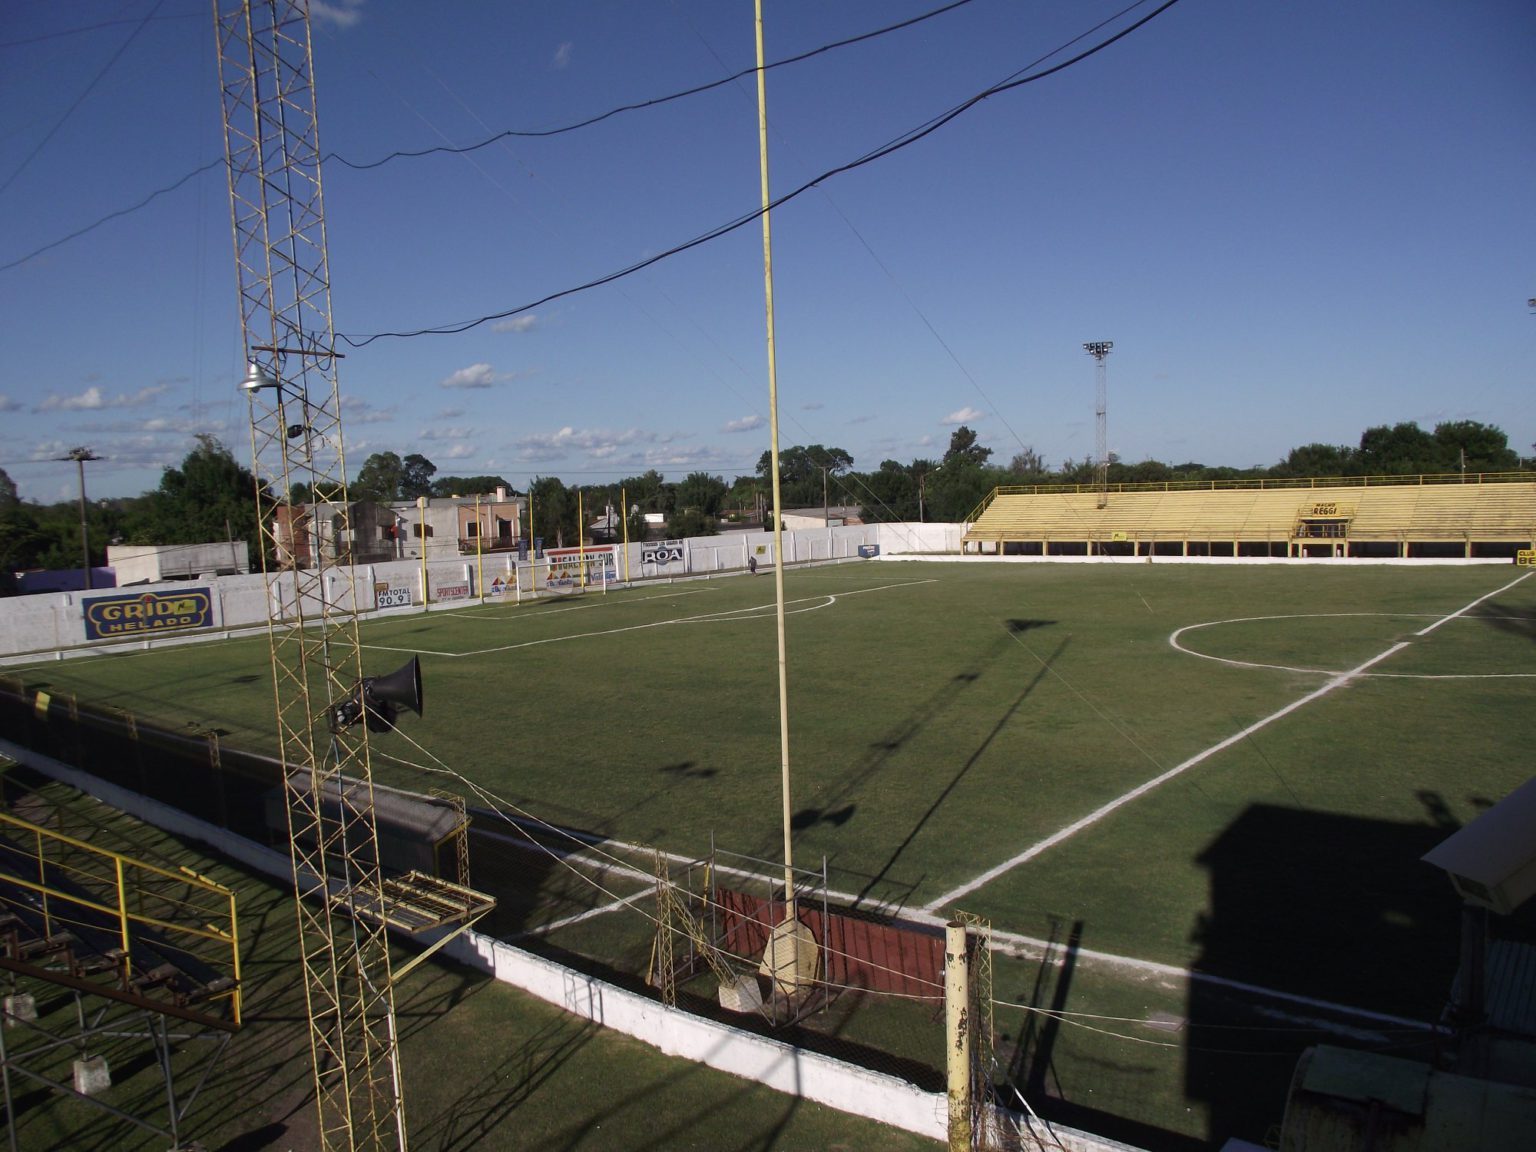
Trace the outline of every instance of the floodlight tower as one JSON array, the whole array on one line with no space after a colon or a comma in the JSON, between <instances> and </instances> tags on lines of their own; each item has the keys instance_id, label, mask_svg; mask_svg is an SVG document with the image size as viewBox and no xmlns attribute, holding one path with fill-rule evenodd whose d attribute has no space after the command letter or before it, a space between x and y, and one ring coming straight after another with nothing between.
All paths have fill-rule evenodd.
<instances>
[{"instance_id":1,"label":"floodlight tower","mask_svg":"<svg viewBox=\"0 0 1536 1152\"><path fill-rule=\"evenodd\" d=\"M1107 358L1113 346L1112 341L1085 342L1082 347L1096 360L1096 482L1098 490L1097 507L1102 508L1107 507L1107 473L1108 461L1107 438Z\"/></svg>"},{"instance_id":2,"label":"floodlight tower","mask_svg":"<svg viewBox=\"0 0 1536 1152\"><path fill-rule=\"evenodd\" d=\"M306 509L293 501L296 486L304 485L312 500L339 500L338 540L345 538L348 517L321 181L307 0L215 0L214 9L242 335L249 368L241 386L249 399L253 462L269 616L270 648L311 1040L322 1152L407 1148L388 941L383 920L362 913L381 904L382 885L366 726L330 724L362 679L351 571L317 547L312 568L302 567L295 544Z\"/></svg>"}]
</instances>

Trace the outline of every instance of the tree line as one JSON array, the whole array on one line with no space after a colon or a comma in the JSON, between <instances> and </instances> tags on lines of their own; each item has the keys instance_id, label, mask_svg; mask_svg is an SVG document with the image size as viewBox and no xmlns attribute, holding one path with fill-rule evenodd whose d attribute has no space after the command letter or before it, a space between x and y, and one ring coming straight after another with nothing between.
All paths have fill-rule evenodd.
<instances>
[{"instance_id":1,"label":"tree line","mask_svg":"<svg viewBox=\"0 0 1536 1152\"><path fill-rule=\"evenodd\" d=\"M865 522L918 521L956 522L965 518L995 486L1096 483L1097 469L1092 459L1064 460L1054 468L1029 446L1001 466L970 427L960 426L940 459L884 460L873 470L858 472L848 451L818 444L788 447L779 453L780 502L785 509L858 507ZM1439 423L1427 432L1412 421L1366 428L1357 445L1308 444L1293 449L1274 466L1245 469L1150 460L1129 464L1111 455L1106 471L1109 484L1497 472L1536 469L1536 458L1521 459L1499 427L1463 419ZM578 507L588 524L612 510L614 539L644 540L652 532L646 514L658 515L667 538L713 535L723 523L771 525L772 473L770 453L764 451L753 474L732 480L700 471L673 482L654 469L612 483L568 486L557 477L535 477L523 493L532 507L533 533L555 547L576 542ZM93 565L103 565L107 544L168 544L246 541L254 561L261 549L254 478L215 437L201 433L179 467L165 468L158 487L139 496L89 501L86 516ZM13 573L30 569L70 569L81 564L80 513L75 502L41 505L20 500L15 482L0 468L0 592L14 591ZM425 455L382 452L369 455L348 487L349 499L392 503L426 497L484 497L513 486L502 476L443 476ZM294 502L308 502L316 493L296 489Z\"/></svg>"}]
</instances>

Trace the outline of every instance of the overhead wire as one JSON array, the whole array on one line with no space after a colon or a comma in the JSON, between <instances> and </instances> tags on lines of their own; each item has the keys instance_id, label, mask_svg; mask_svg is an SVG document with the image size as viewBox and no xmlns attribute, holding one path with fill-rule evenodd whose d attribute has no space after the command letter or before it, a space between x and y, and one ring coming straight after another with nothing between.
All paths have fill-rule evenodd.
<instances>
[{"instance_id":1,"label":"overhead wire","mask_svg":"<svg viewBox=\"0 0 1536 1152\"><path fill-rule=\"evenodd\" d=\"M388 759L423 772L450 776L469 789L494 812L506 819L509 812L547 832L578 846L580 852L606 862L614 869L632 873L649 884L656 883L656 877L642 874L631 862L607 851L599 844L583 838L528 811L458 772L430 750L401 730L395 729L396 733L439 766L435 768L384 753L375 753ZM550 857L615 905L615 912L621 907L629 907L658 928L662 926L659 917L633 903L638 894L623 897L605 887L602 883L580 871L568 857L530 837L525 837L525 842ZM903 969L896 969L867 957L859 958L825 944L823 953L858 959L862 966L902 977L908 981L942 989L942 982L915 976ZM696 897L707 907L730 911L706 894ZM912 994L903 994L913 999L926 999ZM681 929L673 928L675 934L686 935Z\"/></svg>"},{"instance_id":2,"label":"overhead wire","mask_svg":"<svg viewBox=\"0 0 1536 1152\"><path fill-rule=\"evenodd\" d=\"M355 170L371 170L396 159L423 157L436 154L466 154L512 137L547 137L573 132L626 112L644 110L712 90L755 72L753 67L719 80L671 94L617 107L579 122L544 131L507 130L471 145L463 146L446 145L415 151L398 150L376 161L354 163L334 151L324 154L321 162L334 161ZM133 205L113 211L63 237L49 242L20 257L0 265L0 272L12 269L44 253L80 237L114 220L142 209L159 197L179 188L193 178L224 163L221 157L190 171L172 183L152 193ZM955 1L905 21L813 49L799 55L764 65L767 70L803 61L830 51L905 29L973 2L969 0ZM74 31L85 31L127 21L110 21ZM152 18L163 0L140 24L140 28ZM71 34L57 33L42 39ZM15 41L19 45L33 41Z\"/></svg>"},{"instance_id":3,"label":"overhead wire","mask_svg":"<svg viewBox=\"0 0 1536 1152\"><path fill-rule=\"evenodd\" d=\"M547 138L572 132L595 125L620 114L651 108L710 91L756 74L757 68L751 66L723 78L667 95L620 106L569 124L546 130L504 130L474 144L461 146L440 146L419 150L397 150L375 161L364 163L350 161L333 151L326 157L354 170L369 170L401 158L418 158L438 154L466 154L510 138ZM804 61L825 53L908 28L969 4L974 0L954 0L949 4L892 25L827 44L800 54L766 64L763 70L768 71Z\"/></svg>"},{"instance_id":4,"label":"overhead wire","mask_svg":"<svg viewBox=\"0 0 1536 1152\"><path fill-rule=\"evenodd\" d=\"M429 335L455 335L496 320L506 319L563 298L604 286L729 234L756 221L830 179L858 169L914 145L988 99L1047 78L1084 61L1126 37L1177 4L1180 0L1165 0L1158 8L1095 45L1048 69L992 85L941 114L853 160L827 170L763 205L679 244L617 270L569 288L557 290L531 302L464 321L401 331L387 331L356 336L338 332L337 337L358 350L383 338L406 339Z\"/></svg>"},{"instance_id":5,"label":"overhead wire","mask_svg":"<svg viewBox=\"0 0 1536 1152\"><path fill-rule=\"evenodd\" d=\"M134 29L73 101L53 126L24 158L14 172L0 184L0 194L4 194L49 143L85 100L110 71L163 5L164 0L156 0L155 5L145 17L138 22Z\"/></svg>"}]
</instances>

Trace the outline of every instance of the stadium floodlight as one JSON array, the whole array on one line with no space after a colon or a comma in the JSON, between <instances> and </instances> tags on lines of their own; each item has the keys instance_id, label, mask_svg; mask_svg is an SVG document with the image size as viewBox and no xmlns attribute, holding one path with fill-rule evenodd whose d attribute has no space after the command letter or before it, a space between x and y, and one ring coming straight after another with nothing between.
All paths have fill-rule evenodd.
<instances>
[{"instance_id":1,"label":"stadium floodlight","mask_svg":"<svg viewBox=\"0 0 1536 1152\"><path fill-rule=\"evenodd\" d=\"M246 392L253 393L266 388L271 388L281 390L281 385L274 377L259 365L254 362L249 362L244 378L240 381L240 388Z\"/></svg>"},{"instance_id":2,"label":"stadium floodlight","mask_svg":"<svg viewBox=\"0 0 1536 1152\"><path fill-rule=\"evenodd\" d=\"M1082 346L1086 352L1095 357L1102 360L1110 352L1113 347L1113 341L1096 341L1094 342L1085 342Z\"/></svg>"}]
</instances>

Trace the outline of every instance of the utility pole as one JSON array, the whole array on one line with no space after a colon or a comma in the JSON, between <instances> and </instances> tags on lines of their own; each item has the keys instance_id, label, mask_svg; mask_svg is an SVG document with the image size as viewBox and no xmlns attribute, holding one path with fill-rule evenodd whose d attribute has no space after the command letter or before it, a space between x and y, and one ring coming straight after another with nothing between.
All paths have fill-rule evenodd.
<instances>
[{"instance_id":1,"label":"utility pole","mask_svg":"<svg viewBox=\"0 0 1536 1152\"><path fill-rule=\"evenodd\" d=\"M67 455L56 459L60 461L73 461L77 463L79 479L79 511L85 586L85 590L92 590L93 586L88 537L86 494L84 475L84 462L104 459L94 454L91 449L84 447L75 447Z\"/></svg>"},{"instance_id":2,"label":"utility pole","mask_svg":"<svg viewBox=\"0 0 1536 1152\"><path fill-rule=\"evenodd\" d=\"M1096 362L1096 461L1098 496L1097 507L1102 508L1107 507L1107 471L1108 461L1107 438L1107 357L1113 346L1112 340L1083 343L1084 350L1094 357Z\"/></svg>"}]
</instances>

